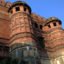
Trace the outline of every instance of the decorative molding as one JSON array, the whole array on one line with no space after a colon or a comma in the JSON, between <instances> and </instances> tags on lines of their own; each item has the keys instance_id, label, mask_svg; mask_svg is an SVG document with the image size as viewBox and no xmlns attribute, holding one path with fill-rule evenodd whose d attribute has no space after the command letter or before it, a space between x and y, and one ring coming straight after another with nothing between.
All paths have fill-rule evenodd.
<instances>
[{"instance_id":1,"label":"decorative molding","mask_svg":"<svg viewBox=\"0 0 64 64\"><path fill-rule=\"evenodd\" d=\"M35 40L35 35L29 32L25 32L21 33L18 33L14 35L10 38L10 43L15 40L19 38L28 37L34 38Z\"/></svg>"}]
</instances>

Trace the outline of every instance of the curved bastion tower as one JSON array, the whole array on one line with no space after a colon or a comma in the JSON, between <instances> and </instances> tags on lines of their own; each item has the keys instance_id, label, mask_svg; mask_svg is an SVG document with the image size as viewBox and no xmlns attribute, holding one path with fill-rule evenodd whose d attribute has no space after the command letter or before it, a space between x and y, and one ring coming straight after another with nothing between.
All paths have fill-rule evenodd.
<instances>
[{"instance_id":1,"label":"curved bastion tower","mask_svg":"<svg viewBox=\"0 0 64 64\"><path fill-rule=\"evenodd\" d=\"M10 54L13 59L17 59L15 58L20 59L20 62L24 61L24 62L29 64L29 63L33 64L31 63L35 63L39 61L38 58L38 52L36 42L36 38L35 37L33 28L34 28L33 24L36 22L32 21L32 19L30 15L31 15L31 9L25 2L17 1L18 2L14 2L8 10L8 11L10 15L10 21L11 19L10 24L10 31L11 29L10 38L10 42L9 40L10 44Z\"/></svg>"},{"instance_id":2,"label":"curved bastion tower","mask_svg":"<svg viewBox=\"0 0 64 64\"><path fill-rule=\"evenodd\" d=\"M53 64L63 64L64 62L64 31L61 26L62 23L61 22L59 19L54 17L51 17L48 19L47 20L44 24L43 30L44 34L43 32L44 36L45 44L46 51L47 49L48 56L50 60L50 63Z\"/></svg>"},{"instance_id":3,"label":"curved bastion tower","mask_svg":"<svg viewBox=\"0 0 64 64\"><path fill-rule=\"evenodd\" d=\"M23 64L21 63L26 64L64 64L64 29L62 29L62 24L61 20L55 17L51 17L47 19L38 15L37 16L34 12L33 14L32 11L29 5L26 3L22 1L17 1L13 3L7 2L4 1L6 0L0 0L0 60L6 59L9 58L7 59L11 58L13 62L14 59L16 62L16 59L18 63L16 64Z\"/></svg>"}]
</instances>

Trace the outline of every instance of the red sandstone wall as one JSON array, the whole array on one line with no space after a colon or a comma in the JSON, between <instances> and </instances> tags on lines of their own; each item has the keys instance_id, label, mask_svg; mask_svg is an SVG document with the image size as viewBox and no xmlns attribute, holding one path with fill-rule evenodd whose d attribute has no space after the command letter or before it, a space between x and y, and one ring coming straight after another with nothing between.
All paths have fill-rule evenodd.
<instances>
[{"instance_id":1,"label":"red sandstone wall","mask_svg":"<svg viewBox=\"0 0 64 64\"><path fill-rule=\"evenodd\" d=\"M9 25L10 23L8 14L6 12L2 13L4 12L0 12L0 42L5 43L3 44L8 43L8 41L10 34L10 29Z\"/></svg>"}]
</instances>

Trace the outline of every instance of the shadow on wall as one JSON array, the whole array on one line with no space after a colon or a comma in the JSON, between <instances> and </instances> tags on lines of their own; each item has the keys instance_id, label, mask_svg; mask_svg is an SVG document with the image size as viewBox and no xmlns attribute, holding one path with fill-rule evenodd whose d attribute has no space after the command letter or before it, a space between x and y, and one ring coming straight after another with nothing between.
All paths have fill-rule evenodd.
<instances>
[{"instance_id":1,"label":"shadow on wall","mask_svg":"<svg viewBox=\"0 0 64 64\"><path fill-rule=\"evenodd\" d=\"M36 46L37 46L38 52L39 53L39 57L40 59L39 60L41 63L38 64L51 64L47 51L45 48L45 41L44 41L44 38L42 37L42 34L41 31L39 31L40 30L40 28L42 29L41 27L39 28L38 24L37 23L32 23L33 25L32 24L33 32L34 32L34 35L36 40ZM40 32L40 33L39 33Z\"/></svg>"}]
</instances>

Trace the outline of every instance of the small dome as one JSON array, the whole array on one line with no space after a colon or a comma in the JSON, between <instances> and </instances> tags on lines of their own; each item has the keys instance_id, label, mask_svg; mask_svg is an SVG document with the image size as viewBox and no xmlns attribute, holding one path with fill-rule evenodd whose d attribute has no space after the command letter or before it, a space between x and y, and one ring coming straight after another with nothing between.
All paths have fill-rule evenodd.
<instances>
[{"instance_id":1,"label":"small dome","mask_svg":"<svg viewBox=\"0 0 64 64\"><path fill-rule=\"evenodd\" d=\"M17 1L13 3L8 10L8 12L14 7L17 5L22 5L28 8L30 13L31 13L31 9L29 5L26 3L22 1Z\"/></svg>"},{"instance_id":2,"label":"small dome","mask_svg":"<svg viewBox=\"0 0 64 64\"><path fill-rule=\"evenodd\" d=\"M61 23L61 20L57 19L59 18L54 17L50 17L50 19L49 17L45 23L45 24L49 24L48 23L57 21Z\"/></svg>"}]
</instances>

